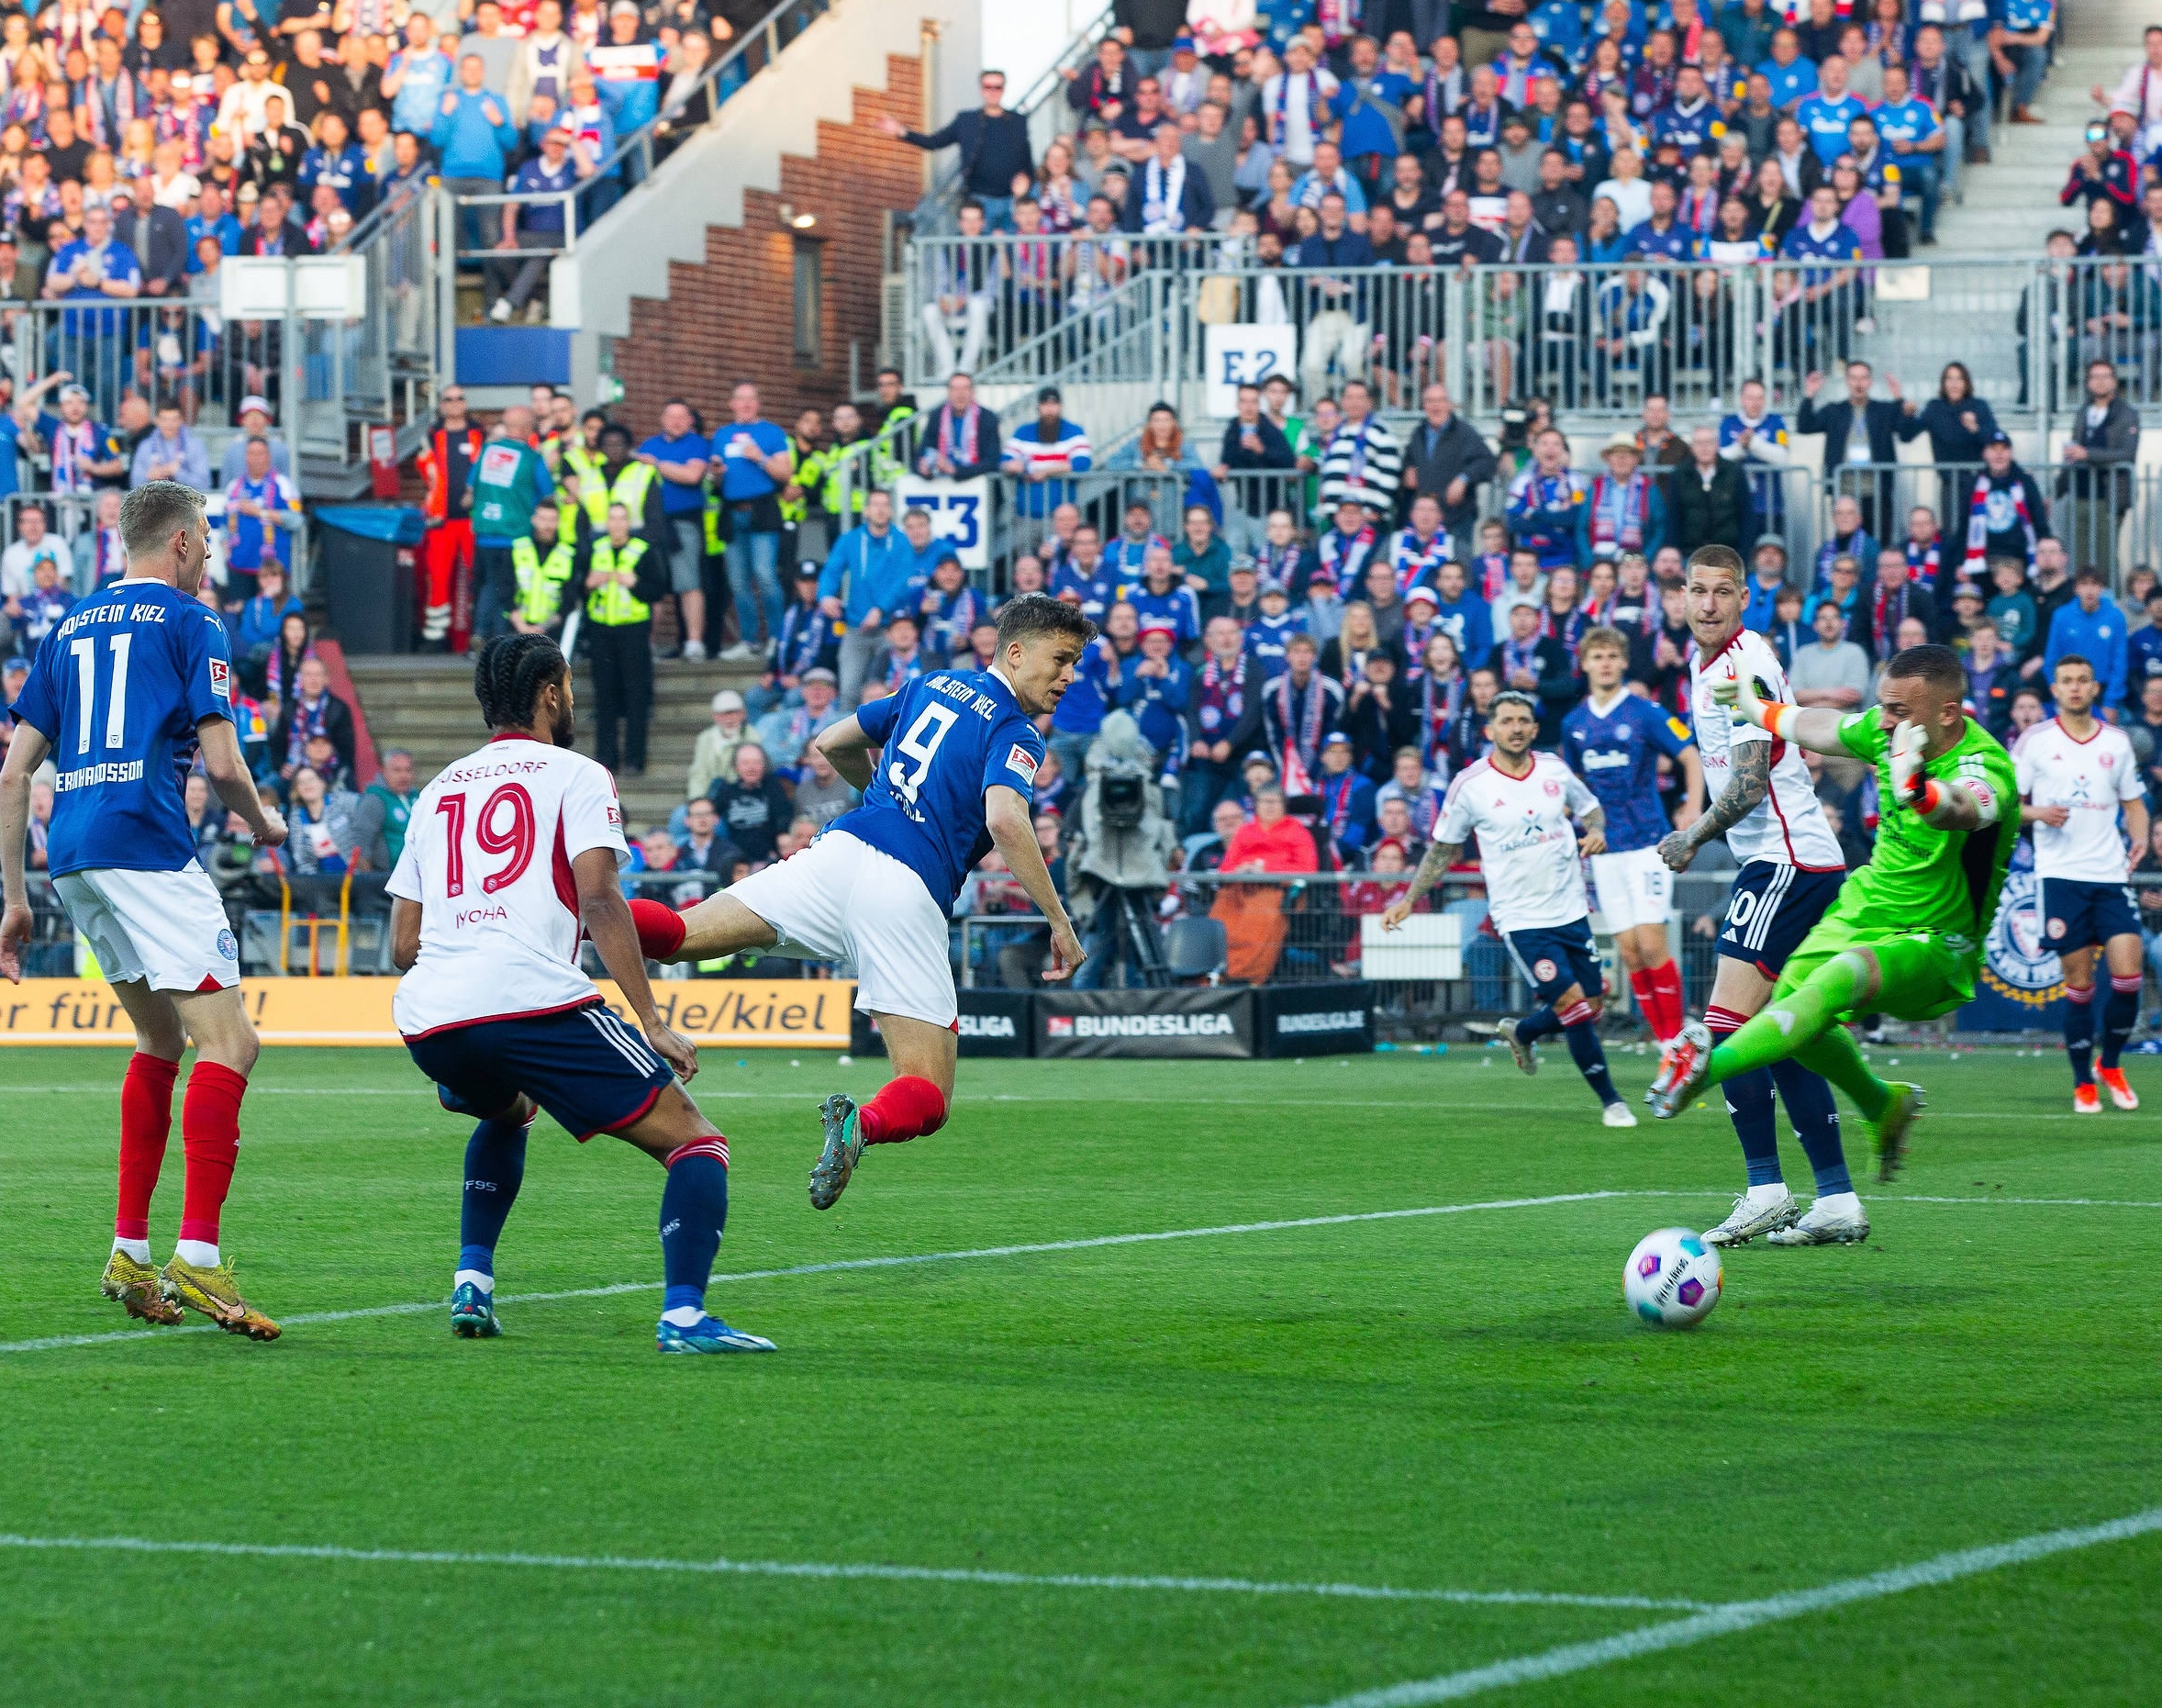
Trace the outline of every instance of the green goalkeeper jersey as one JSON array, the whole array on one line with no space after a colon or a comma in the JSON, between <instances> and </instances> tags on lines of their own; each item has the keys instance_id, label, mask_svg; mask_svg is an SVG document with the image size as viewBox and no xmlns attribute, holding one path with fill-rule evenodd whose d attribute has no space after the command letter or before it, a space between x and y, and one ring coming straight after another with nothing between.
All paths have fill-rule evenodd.
<instances>
[{"instance_id":1,"label":"green goalkeeper jersey","mask_svg":"<svg viewBox=\"0 0 2162 1708\"><path fill-rule=\"evenodd\" d=\"M2003 746L1970 718L1957 745L1924 765L1925 774L1942 782L1957 782L1973 794L1989 821L1971 832L1936 828L1895 797L1889 758L1889 735L1875 710L1848 715L1840 725L1841 742L1852 754L1876 766L1881 814L1869 863L1848 876L1829 917L1840 920L1858 941L1925 932L1936 937L1966 965L1978 957L1996 912L2020 829L2019 797L2012 758Z\"/></svg>"}]
</instances>

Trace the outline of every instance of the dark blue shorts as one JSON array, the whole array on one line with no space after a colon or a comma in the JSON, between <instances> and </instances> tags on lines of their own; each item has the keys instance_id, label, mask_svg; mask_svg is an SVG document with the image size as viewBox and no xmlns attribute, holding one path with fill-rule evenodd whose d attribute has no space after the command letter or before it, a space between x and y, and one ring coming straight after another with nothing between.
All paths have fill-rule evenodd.
<instances>
[{"instance_id":1,"label":"dark blue shorts","mask_svg":"<svg viewBox=\"0 0 2162 1708\"><path fill-rule=\"evenodd\" d=\"M1755 965L1766 978L1777 979L1793 953L1833 905L1844 882L1844 871L1812 871L1766 861L1753 861L1740 870L1731 892L1729 907L1717 938L1718 954Z\"/></svg>"},{"instance_id":2,"label":"dark blue shorts","mask_svg":"<svg viewBox=\"0 0 2162 1708\"><path fill-rule=\"evenodd\" d=\"M499 1020L439 1031L407 1044L419 1069L437 1082L440 1103L450 1111L485 1120L505 1113L523 1092L580 1141L629 1126L647 1113L674 1077L673 1070L652 1050L641 1033L598 1002L551 1014Z\"/></svg>"},{"instance_id":3,"label":"dark blue shorts","mask_svg":"<svg viewBox=\"0 0 2162 1708\"><path fill-rule=\"evenodd\" d=\"M1504 940L1526 981L1532 986L1541 1002L1552 1002L1572 985L1579 986L1585 997L1597 1000L1604 995L1603 970L1588 917L1563 926L1516 931L1504 933Z\"/></svg>"},{"instance_id":4,"label":"dark blue shorts","mask_svg":"<svg viewBox=\"0 0 2162 1708\"><path fill-rule=\"evenodd\" d=\"M2041 880L2045 947L2056 953L2106 943L2113 935L2141 935L2132 890L2124 885L2048 877Z\"/></svg>"}]
</instances>

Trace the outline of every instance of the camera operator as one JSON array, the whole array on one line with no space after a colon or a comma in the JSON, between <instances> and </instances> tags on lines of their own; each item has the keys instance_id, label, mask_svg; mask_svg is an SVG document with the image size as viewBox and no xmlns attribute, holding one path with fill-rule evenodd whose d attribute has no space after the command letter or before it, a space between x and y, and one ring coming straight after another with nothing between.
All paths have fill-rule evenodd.
<instances>
[{"instance_id":1,"label":"camera operator","mask_svg":"<svg viewBox=\"0 0 2162 1708\"><path fill-rule=\"evenodd\" d=\"M1117 710L1107 716L1087 759L1079 832L1069 843L1066 865L1076 919L1086 934L1088 956L1075 980L1075 988L1101 988L1111 967L1132 961L1137 987L1163 982L1162 945L1153 919L1156 903L1170 882L1170 861L1179 843L1156 778L1159 759L1130 714Z\"/></svg>"}]
</instances>

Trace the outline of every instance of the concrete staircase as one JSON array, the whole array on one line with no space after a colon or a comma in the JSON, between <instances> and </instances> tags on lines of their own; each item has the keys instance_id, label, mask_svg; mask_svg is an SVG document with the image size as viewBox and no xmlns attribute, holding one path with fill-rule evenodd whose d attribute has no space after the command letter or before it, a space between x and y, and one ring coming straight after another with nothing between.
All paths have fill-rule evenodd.
<instances>
[{"instance_id":1,"label":"concrete staircase","mask_svg":"<svg viewBox=\"0 0 2162 1708\"><path fill-rule=\"evenodd\" d=\"M2040 256L2048 231L2060 227L2079 235L2084 231L2084 207L2060 207L2056 198L2073 162L2084 150L2084 126L2104 111L2090 99L2090 91L2097 83L2112 91L2124 70L2142 55L2142 30L2157 17L2152 6L2123 0L2075 1L2062 10L2067 32L2034 109L2048 121L2040 127L1997 123L1991 132L1991 164L1964 167L1964 204L1946 204L1939 218L1939 247L1925 258L2023 259Z\"/></svg>"},{"instance_id":2,"label":"concrete staircase","mask_svg":"<svg viewBox=\"0 0 2162 1708\"><path fill-rule=\"evenodd\" d=\"M445 765L476 748L486 737L473 694L471 661L459 657L409 656L348 659L348 667L379 754L386 748L404 748L414 754L418 777L423 785ZM693 744L710 721L710 697L722 687L744 688L756 681L756 673L741 665L657 662L647 774L643 778L619 777L627 830L632 835L666 818L680 804ZM574 691L581 716L576 748L589 754L594 750L590 711L596 701L590 674L581 661L575 671Z\"/></svg>"}]
</instances>

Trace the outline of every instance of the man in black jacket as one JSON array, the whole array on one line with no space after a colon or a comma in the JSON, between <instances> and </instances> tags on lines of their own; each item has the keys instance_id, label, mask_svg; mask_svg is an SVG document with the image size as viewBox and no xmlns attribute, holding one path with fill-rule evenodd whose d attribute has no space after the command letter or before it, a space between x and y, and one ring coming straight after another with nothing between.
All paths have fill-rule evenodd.
<instances>
[{"instance_id":1,"label":"man in black jacket","mask_svg":"<svg viewBox=\"0 0 2162 1708\"><path fill-rule=\"evenodd\" d=\"M1738 463L1720 457L1716 428L1700 424L1690 432L1690 460L1674 468L1668 474L1667 513L1673 541L1687 560L1702 545L1720 542L1741 555L1752 516L1752 497L1747 478Z\"/></svg>"},{"instance_id":2,"label":"man in black jacket","mask_svg":"<svg viewBox=\"0 0 2162 1708\"><path fill-rule=\"evenodd\" d=\"M1920 620L1934 643L1940 636L1940 616L1931 594L1911 580L1904 551L1898 547L1886 547L1878 553L1875 583L1863 590L1863 612L1873 645L1873 656L1878 663L1887 662L1900 649L1898 631L1902 621L1911 618Z\"/></svg>"},{"instance_id":3,"label":"man in black jacket","mask_svg":"<svg viewBox=\"0 0 2162 1708\"><path fill-rule=\"evenodd\" d=\"M994 230L1011 231L1015 180L1033 178L1033 162L1026 119L1002 107L1006 81L1004 73L987 69L978 80L984 106L959 113L942 129L929 134L912 130L889 115L881 115L877 123L885 134L928 151L956 146L960 149L963 195L983 204L987 225Z\"/></svg>"},{"instance_id":4,"label":"man in black jacket","mask_svg":"<svg viewBox=\"0 0 2162 1708\"><path fill-rule=\"evenodd\" d=\"M1563 719L1582 696L1583 687L1560 640L1543 634L1543 608L1519 604L1509 610L1509 637L1498 643L1487 663L1495 673L1501 687L1535 695L1540 708L1540 727L1535 745L1551 751L1558 746Z\"/></svg>"},{"instance_id":5,"label":"man in black jacket","mask_svg":"<svg viewBox=\"0 0 2162 1708\"><path fill-rule=\"evenodd\" d=\"M947 399L927 417L919 442L918 473L927 478L965 479L997 472L1003 456L997 416L975 402L972 378L957 372L947 381Z\"/></svg>"},{"instance_id":6,"label":"man in black jacket","mask_svg":"<svg viewBox=\"0 0 2162 1708\"><path fill-rule=\"evenodd\" d=\"M1454 414L1453 400L1443 384L1427 385L1421 398L1424 420L1410 432L1405 446L1400 497L1407 514L1414 497L1430 493L1441 503L1443 526L1451 535L1453 558L1467 563L1473 552L1472 531L1477 520L1477 490L1497 477L1497 456L1478 430Z\"/></svg>"},{"instance_id":7,"label":"man in black jacket","mask_svg":"<svg viewBox=\"0 0 2162 1708\"><path fill-rule=\"evenodd\" d=\"M1907 417L1900 408L1899 381L1888 374L1889 401L1871 397L1874 375L1869 363L1857 359L1845 363L1846 396L1820 407L1817 401L1825 375L1811 371L1804 379L1804 400L1795 421L1798 432L1825 436L1822 463L1833 493L1851 493L1859 502L1865 530L1877 539L1886 537L1881 523L1891 519L1890 471L1898 461L1897 443L1922 431L1919 417Z\"/></svg>"},{"instance_id":8,"label":"man in black jacket","mask_svg":"<svg viewBox=\"0 0 2162 1708\"><path fill-rule=\"evenodd\" d=\"M136 253L141 267L143 294L157 296L182 295L190 248L185 221L177 211L155 204L153 177L146 173L133 181L130 205L117 208L114 223L115 237Z\"/></svg>"},{"instance_id":9,"label":"man in black jacket","mask_svg":"<svg viewBox=\"0 0 2162 1708\"><path fill-rule=\"evenodd\" d=\"M2137 411L2121 396L2116 370L2109 361L2096 359L2086 369L2087 405L2075 419L2073 437L2059 454L2069 466L2057 479L2056 497L2070 502L2061 513L2060 530L2076 565L2100 567L2111 586L2116 586L2116 538L2119 519L2131 507L2139 434Z\"/></svg>"},{"instance_id":10,"label":"man in black jacket","mask_svg":"<svg viewBox=\"0 0 2162 1708\"><path fill-rule=\"evenodd\" d=\"M1249 384L1238 387L1235 417L1225 429L1218 463L1211 472L1221 489L1232 474L1244 475L1225 495L1225 534L1233 553L1250 552L1260 542L1267 513L1285 503L1283 480L1254 478L1265 471L1295 471L1298 459L1284 433L1263 411L1259 386Z\"/></svg>"}]
</instances>

